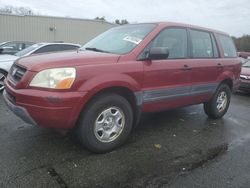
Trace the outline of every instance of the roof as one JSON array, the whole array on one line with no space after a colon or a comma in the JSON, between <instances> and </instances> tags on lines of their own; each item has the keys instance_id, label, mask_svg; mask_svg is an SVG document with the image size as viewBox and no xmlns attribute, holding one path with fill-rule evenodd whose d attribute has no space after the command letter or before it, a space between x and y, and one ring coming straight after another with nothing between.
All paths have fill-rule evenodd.
<instances>
[{"instance_id":1,"label":"roof","mask_svg":"<svg viewBox=\"0 0 250 188\"><path fill-rule=\"evenodd\" d=\"M195 29L208 31L216 33L225 35L229 35L228 33L221 31L217 30L204 27L188 24L183 23L171 22L150 22L146 23L136 23L131 25L142 24L155 24L160 25L164 27L165 26L170 26L185 27Z\"/></svg>"}]
</instances>

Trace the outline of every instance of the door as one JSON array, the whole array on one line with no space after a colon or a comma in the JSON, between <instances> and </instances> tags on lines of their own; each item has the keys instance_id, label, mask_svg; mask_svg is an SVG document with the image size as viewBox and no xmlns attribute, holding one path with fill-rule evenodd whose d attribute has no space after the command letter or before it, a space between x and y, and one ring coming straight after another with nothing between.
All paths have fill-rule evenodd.
<instances>
[{"instance_id":1,"label":"door","mask_svg":"<svg viewBox=\"0 0 250 188\"><path fill-rule=\"evenodd\" d=\"M189 32L190 32L191 52L192 59L190 59L190 65L192 68L192 73L190 79L192 86L190 93L195 97L196 102L203 102L209 99L216 89L218 85L217 79L223 71L223 66L220 58L219 57L218 49L216 44L215 39L212 33L205 31L190 29Z\"/></svg>"},{"instance_id":2,"label":"door","mask_svg":"<svg viewBox=\"0 0 250 188\"><path fill-rule=\"evenodd\" d=\"M145 50L144 52L153 47L167 47L169 51L169 55L167 59L157 60L149 60L143 61L144 67L143 97L143 111L152 111L165 109L174 107L184 105L189 102L184 99L189 95L190 89L190 68L188 64L189 62L187 58L188 54L187 30L184 28L166 28L155 38Z\"/></svg>"}]
</instances>

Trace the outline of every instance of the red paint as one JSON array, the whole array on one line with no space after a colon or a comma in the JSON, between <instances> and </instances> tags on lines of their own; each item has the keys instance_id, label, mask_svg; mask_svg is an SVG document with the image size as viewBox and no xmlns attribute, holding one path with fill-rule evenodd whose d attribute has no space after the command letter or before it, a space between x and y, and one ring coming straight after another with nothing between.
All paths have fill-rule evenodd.
<instances>
[{"instance_id":1,"label":"red paint","mask_svg":"<svg viewBox=\"0 0 250 188\"><path fill-rule=\"evenodd\" d=\"M137 57L155 36L163 29L170 26L187 27L191 27L188 25L169 23L158 23L155 29L132 51L125 55L119 55L100 53L87 51L55 53L44 55L37 55L19 59L16 63L27 68L27 72L19 83L15 85L8 79L6 82L6 90L16 98L16 105L25 107L31 116L39 126L57 128L71 129L75 126L81 112L85 107L87 102L97 93L104 89L118 86L126 88L133 92L166 88L174 88L178 86L192 86L193 84L220 83L226 79L230 79L235 83L239 80L240 70L240 61L238 58L190 59L182 59L154 61L137 61ZM61 91L50 89L29 88L29 84L36 73L42 70L57 67L75 67L77 71L77 77L71 89ZM204 102L209 100L212 94L205 94L191 97L190 96L163 102L155 102L147 103L142 106L143 111L155 111ZM192 71L185 71L181 70L185 64L191 67ZM60 99L58 102L54 103L48 100L51 96ZM223 67L220 69L216 68L219 63ZM192 28L201 29L205 28L196 27L192 26ZM206 31L214 32L216 31L205 29ZM221 54L222 54L220 45L218 45Z\"/></svg>"}]
</instances>

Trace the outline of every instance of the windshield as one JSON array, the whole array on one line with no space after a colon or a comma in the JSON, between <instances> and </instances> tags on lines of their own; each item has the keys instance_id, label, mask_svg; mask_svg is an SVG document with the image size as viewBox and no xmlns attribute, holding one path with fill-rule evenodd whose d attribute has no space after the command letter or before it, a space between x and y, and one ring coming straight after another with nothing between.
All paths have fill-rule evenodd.
<instances>
[{"instance_id":1,"label":"windshield","mask_svg":"<svg viewBox=\"0 0 250 188\"><path fill-rule=\"evenodd\" d=\"M246 67L250 67L250 60L248 60L241 66Z\"/></svg>"},{"instance_id":2,"label":"windshield","mask_svg":"<svg viewBox=\"0 0 250 188\"><path fill-rule=\"evenodd\" d=\"M33 44L35 45L30 46L27 48L26 48L23 50L16 53L15 56L17 56L21 57L27 55L31 55L29 53L41 46L44 44Z\"/></svg>"},{"instance_id":3,"label":"windshield","mask_svg":"<svg viewBox=\"0 0 250 188\"><path fill-rule=\"evenodd\" d=\"M90 50L107 53L121 54L125 54L129 52L135 48L153 29L155 26L155 24L140 24L136 25L129 25L117 27L111 29L98 36L89 42L84 45L81 49L82 50Z\"/></svg>"}]
</instances>

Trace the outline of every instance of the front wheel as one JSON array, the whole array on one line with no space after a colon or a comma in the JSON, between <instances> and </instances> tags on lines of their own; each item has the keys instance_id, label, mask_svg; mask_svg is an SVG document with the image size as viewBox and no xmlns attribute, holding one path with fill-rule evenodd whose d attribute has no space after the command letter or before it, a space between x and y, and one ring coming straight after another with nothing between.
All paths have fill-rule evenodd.
<instances>
[{"instance_id":1,"label":"front wheel","mask_svg":"<svg viewBox=\"0 0 250 188\"><path fill-rule=\"evenodd\" d=\"M231 98L231 91L228 85L226 84L221 84L218 88L214 95L210 101L206 103L204 103L204 110L208 117L215 119L218 119L224 116L227 111L228 110Z\"/></svg>"},{"instance_id":2,"label":"front wheel","mask_svg":"<svg viewBox=\"0 0 250 188\"><path fill-rule=\"evenodd\" d=\"M90 150L97 153L102 153L110 151L114 149L123 144L128 137L131 131L133 122L133 115L131 106L127 100L123 97L119 95L113 94L106 94L98 97L93 100L88 106L81 116L80 120L78 124L77 134L80 140L85 147Z\"/></svg>"}]
</instances>

